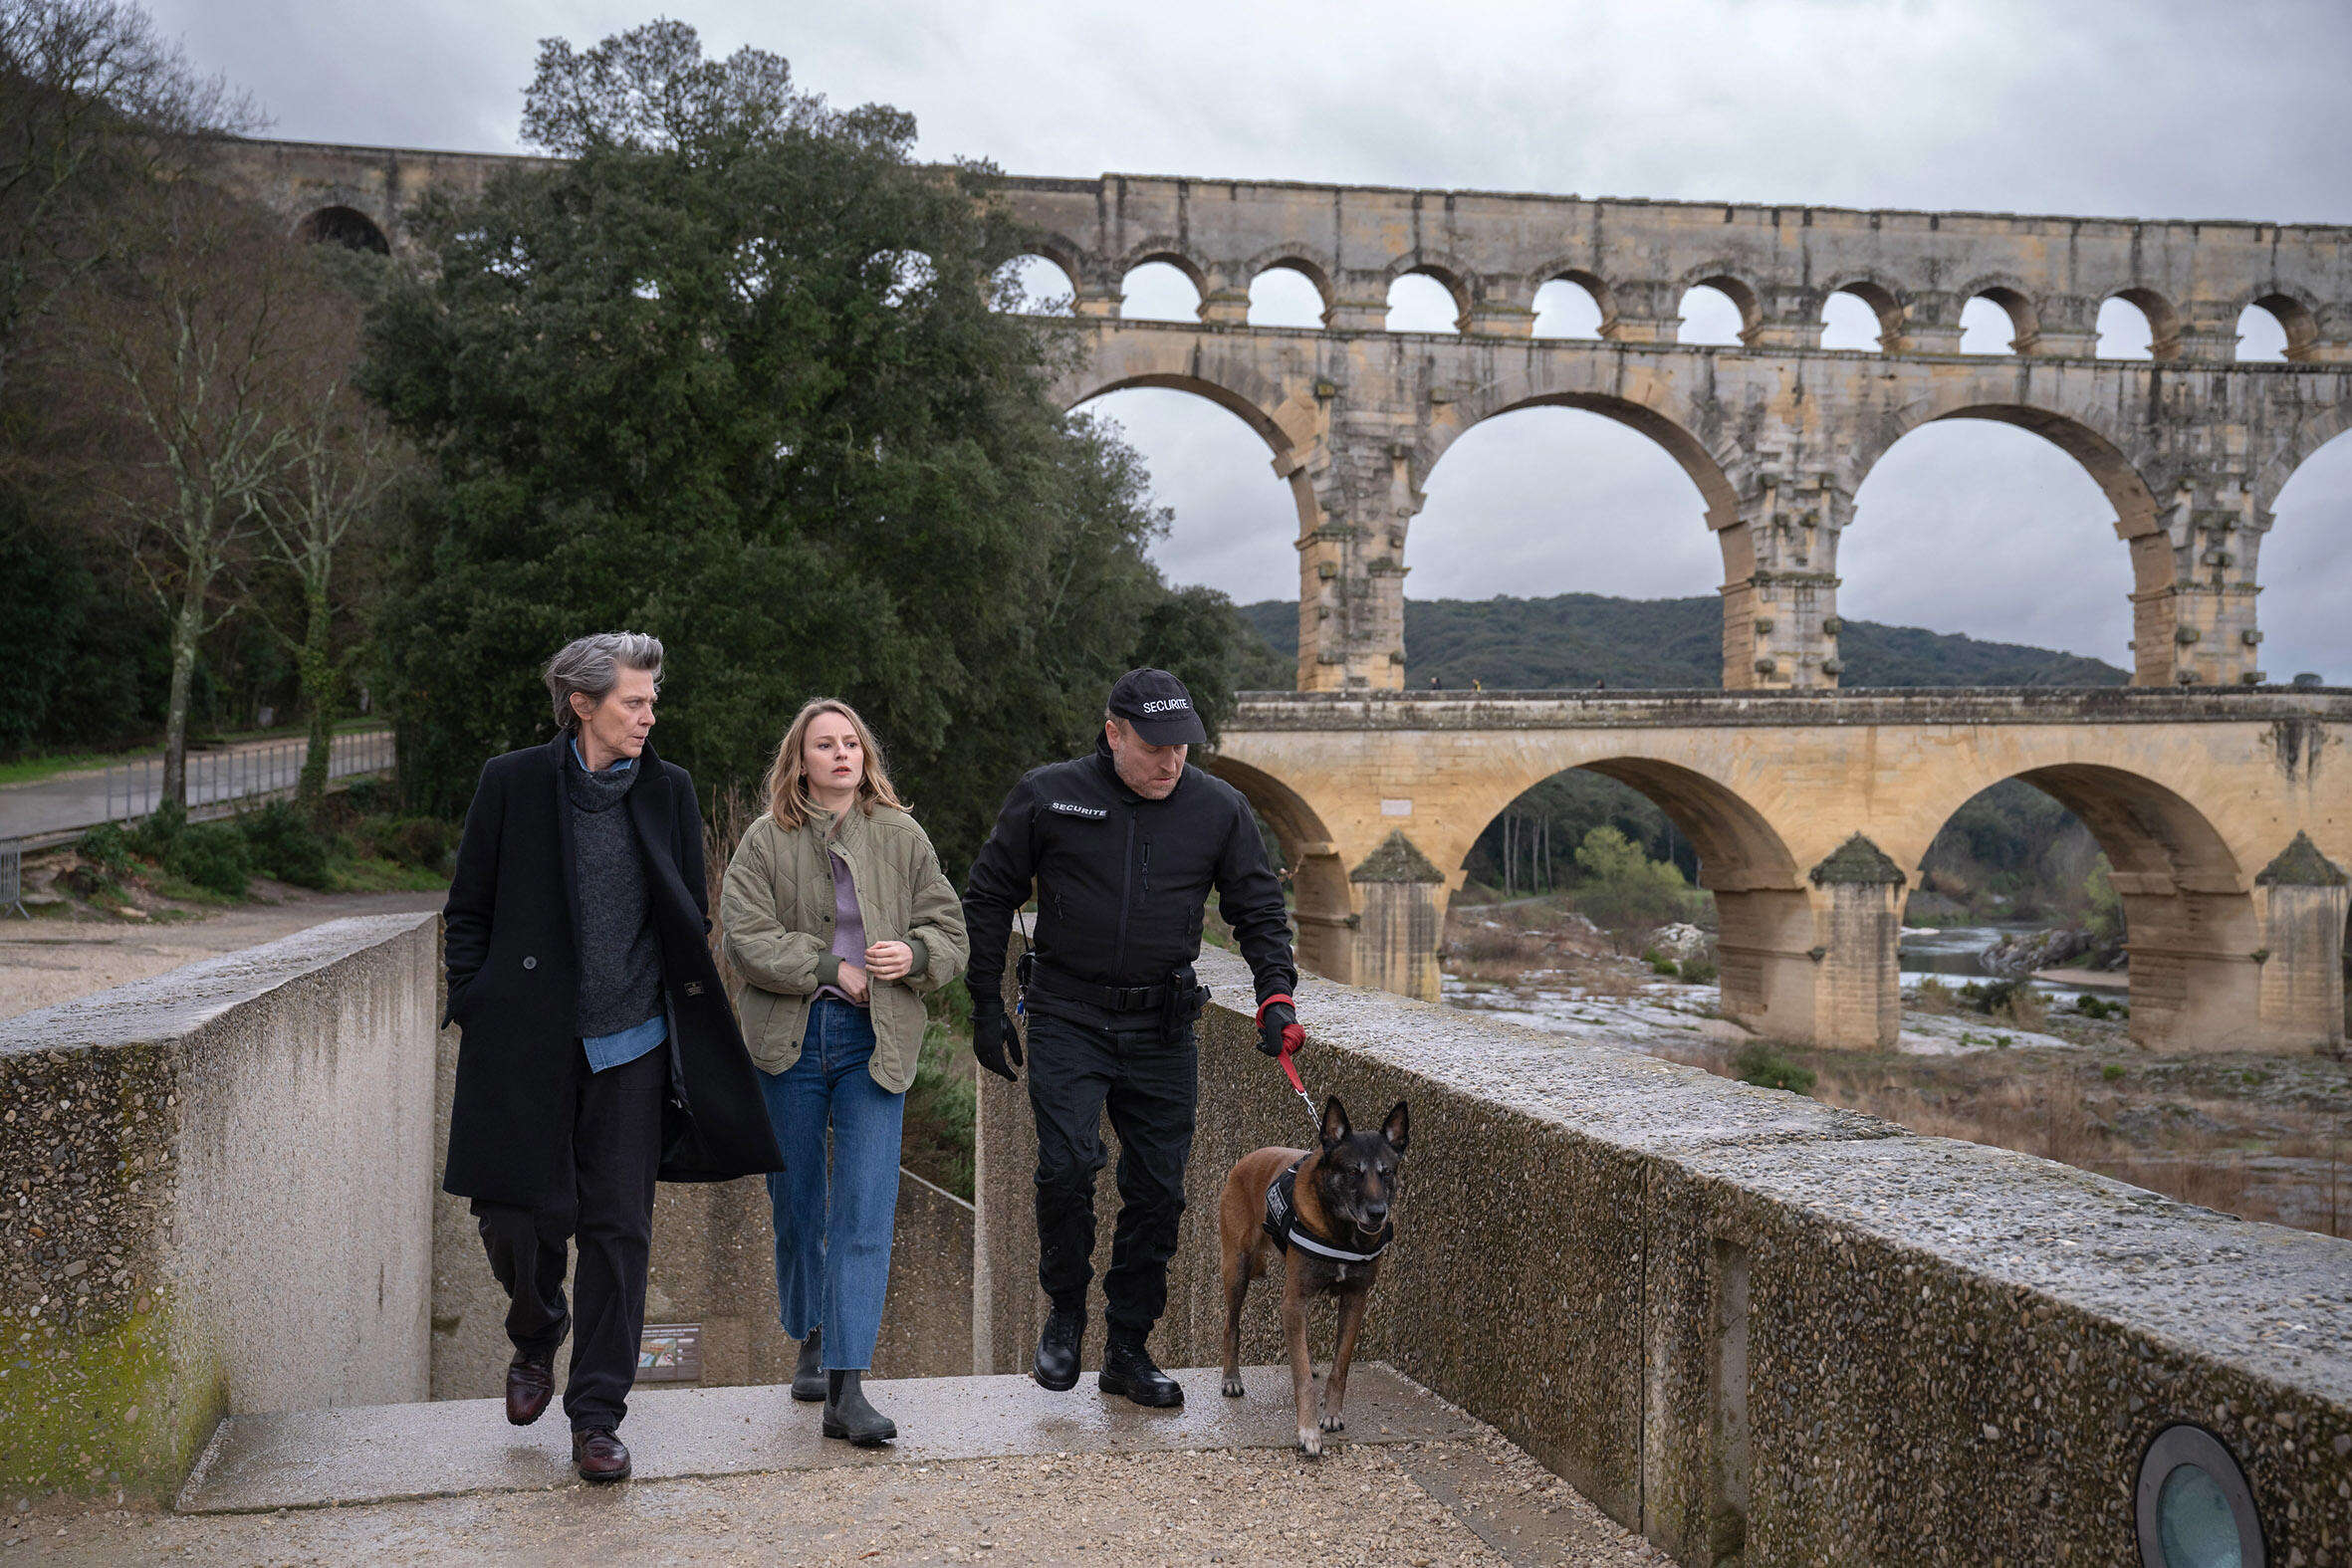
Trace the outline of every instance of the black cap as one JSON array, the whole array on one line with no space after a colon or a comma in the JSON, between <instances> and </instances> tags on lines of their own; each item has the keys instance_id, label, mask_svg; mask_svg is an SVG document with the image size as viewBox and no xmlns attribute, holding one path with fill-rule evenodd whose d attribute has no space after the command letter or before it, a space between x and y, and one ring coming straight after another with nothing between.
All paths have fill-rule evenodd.
<instances>
[{"instance_id":1,"label":"black cap","mask_svg":"<svg viewBox=\"0 0 2352 1568\"><path fill-rule=\"evenodd\" d=\"M1128 671L1114 684L1106 704L1108 711L1127 722L1140 739L1150 745L1207 744L1207 735L1187 690L1175 676L1163 670L1147 668Z\"/></svg>"}]
</instances>

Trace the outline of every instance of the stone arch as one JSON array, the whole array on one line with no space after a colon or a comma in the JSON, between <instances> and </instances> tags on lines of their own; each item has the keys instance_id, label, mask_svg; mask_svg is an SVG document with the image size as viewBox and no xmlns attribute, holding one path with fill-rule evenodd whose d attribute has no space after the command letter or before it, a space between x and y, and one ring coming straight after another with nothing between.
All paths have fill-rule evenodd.
<instances>
[{"instance_id":1,"label":"stone arch","mask_svg":"<svg viewBox=\"0 0 2352 1568\"><path fill-rule=\"evenodd\" d=\"M2267 514L2292 476L2324 446L2352 427L2352 400L2315 408L2296 421L2287 438L2255 472L2252 488L2255 506Z\"/></svg>"},{"instance_id":2,"label":"stone arch","mask_svg":"<svg viewBox=\"0 0 2352 1568\"><path fill-rule=\"evenodd\" d=\"M1701 491L1711 526L1722 530L1737 518L1739 493L1730 473L1731 466L1673 414L1621 395L1570 390L1552 390L1529 387L1524 377L1507 377L1485 398L1464 406L1464 414L1456 421L1433 421L1423 434L1418 472L1425 477L1455 440L1469 427L1529 407L1560 406L1599 414L1639 431L1667 451Z\"/></svg>"},{"instance_id":3,"label":"stone arch","mask_svg":"<svg viewBox=\"0 0 2352 1568\"><path fill-rule=\"evenodd\" d=\"M1449 254L1416 250L1389 263L1379 274L1384 294L1403 278L1415 276L1429 278L1447 291L1457 307L1457 330L1466 332L1474 303L1482 291L1481 281L1477 273Z\"/></svg>"},{"instance_id":4,"label":"stone arch","mask_svg":"<svg viewBox=\"0 0 2352 1568\"><path fill-rule=\"evenodd\" d=\"M2261 309L2278 323L2286 337L2285 356L2289 362L2306 362L2312 357L2318 340L2318 305L2316 297L2298 287L2271 284L2253 291L2237 301L2229 318L2234 323L2248 309Z\"/></svg>"},{"instance_id":5,"label":"stone arch","mask_svg":"<svg viewBox=\"0 0 2352 1568\"><path fill-rule=\"evenodd\" d=\"M1278 458L1292 450L1292 438L1270 410L1273 401L1265 396L1272 388L1255 388L1256 395L1195 371L1142 369L1087 383L1065 398L1064 406L1071 411L1112 392L1136 388L1174 389L1200 396L1237 415L1266 441L1272 453Z\"/></svg>"},{"instance_id":6,"label":"stone arch","mask_svg":"<svg viewBox=\"0 0 2352 1568\"><path fill-rule=\"evenodd\" d=\"M1758 289L1744 279L1731 263L1714 261L1688 270L1678 281L1674 295L1678 314L1682 301L1694 288L1714 289L1730 300L1739 313L1742 323L1741 337L1744 342L1750 340L1762 324L1762 304Z\"/></svg>"},{"instance_id":7,"label":"stone arch","mask_svg":"<svg viewBox=\"0 0 2352 1568\"><path fill-rule=\"evenodd\" d=\"M1317 974L1343 981L1354 980L1352 924L1356 900L1346 864L1319 812L1295 789L1270 773L1213 751L1201 759L1200 767L1238 788L1277 835L1292 884L1300 963Z\"/></svg>"},{"instance_id":8,"label":"stone arch","mask_svg":"<svg viewBox=\"0 0 2352 1568\"><path fill-rule=\"evenodd\" d=\"M314 210L300 220L295 229L296 237L304 242L335 244L353 250L389 256L390 245L381 227L367 214L351 205L333 204Z\"/></svg>"},{"instance_id":9,"label":"stone arch","mask_svg":"<svg viewBox=\"0 0 2352 1568\"><path fill-rule=\"evenodd\" d=\"M1600 275L1582 264L1580 259L1559 259L1542 265L1526 275L1526 286L1530 299L1541 291L1544 286L1554 281L1570 283L1583 290L1593 301L1599 312L1603 336L1619 312L1609 284Z\"/></svg>"},{"instance_id":10,"label":"stone arch","mask_svg":"<svg viewBox=\"0 0 2352 1568\"><path fill-rule=\"evenodd\" d=\"M1120 281L1137 268L1156 263L1173 266L1191 282L1202 300L1207 300L1214 286L1205 268L1181 247L1180 242L1168 237L1153 237L1142 242L1120 257L1116 265L1116 281Z\"/></svg>"},{"instance_id":11,"label":"stone arch","mask_svg":"<svg viewBox=\"0 0 2352 1568\"><path fill-rule=\"evenodd\" d=\"M2162 504L2153 485L2117 439L2079 417L2025 404L1985 398L1980 387L1961 386L1888 415L1853 454L1856 493L1870 472L1902 436L1928 423L1954 419L1979 419L2005 424L2038 435L2076 460L2115 509L2114 530L2127 549L2132 575L2134 684L2172 685L2177 650L2172 640L2179 570Z\"/></svg>"},{"instance_id":12,"label":"stone arch","mask_svg":"<svg viewBox=\"0 0 2352 1568\"><path fill-rule=\"evenodd\" d=\"M2148 1045L2200 1048L2246 1037L2258 1010L2260 923L2251 898L2251 877L2206 811L2165 783L2113 762L2059 761L1961 775L1930 798L1906 841L1910 852L1903 865L1914 877L1934 833L1974 795L2005 779L2016 779L2049 794L2081 820L2105 854L2125 909L2133 1037Z\"/></svg>"},{"instance_id":13,"label":"stone arch","mask_svg":"<svg viewBox=\"0 0 2352 1568\"><path fill-rule=\"evenodd\" d=\"M2028 352L2039 336L2040 311L2028 284L2013 274L1997 273L1982 276L1963 286L1955 295L1960 313L1975 299L1984 298L2005 313L2012 327L2011 352ZM1960 325L1956 314L1954 326Z\"/></svg>"},{"instance_id":14,"label":"stone arch","mask_svg":"<svg viewBox=\"0 0 2352 1568\"><path fill-rule=\"evenodd\" d=\"M1336 304L1337 292L1333 279L1338 269L1328 256L1312 247L1287 243L1260 252L1245 261L1239 269L1246 286L1268 271L1286 269L1301 274L1312 284L1323 299L1326 313Z\"/></svg>"},{"instance_id":15,"label":"stone arch","mask_svg":"<svg viewBox=\"0 0 2352 1568\"><path fill-rule=\"evenodd\" d=\"M1854 454L1856 485L1899 439L1923 425L1939 420L1973 418L2008 424L2040 436L2076 459L2117 509L2117 537L2133 543L2135 583L2143 590L2172 585L2174 569L2154 490L2117 439L2078 416L1986 396L1981 386L1960 386L1909 405L1885 417ZM2137 541L2154 538L2163 550L2145 558Z\"/></svg>"},{"instance_id":16,"label":"stone arch","mask_svg":"<svg viewBox=\"0 0 2352 1568\"><path fill-rule=\"evenodd\" d=\"M1880 344L1882 351L1894 351L1901 346L1908 310L1906 298L1899 288L1874 272L1862 271L1839 275L1820 292L1809 308L1811 315L1818 318L1834 295L1849 294L1860 300L1874 313L1880 323Z\"/></svg>"},{"instance_id":17,"label":"stone arch","mask_svg":"<svg viewBox=\"0 0 2352 1568\"><path fill-rule=\"evenodd\" d=\"M2181 344L2181 315L2175 306L2161 294L2142 285L2113 290L2101 298L2101 306L2111 300L2123 302L2138 311L2148 326L2150 337L2150 359L2157 361L2166 361L2178 358Z\"/></svg>"},{"instance_id":18,"label":"stone arch","mask_svg":"<svg viewBox=\"0 0 2352 1568\"><path fill-rule=\"evenodd\" d=\"M1735 787L1683 762L1598 747L1595 755L1575 757L1532 748L1529 765L1497 774L1469 802L1458 836L1464 861L1486 827L1526 790L1559 773L1581 768L1624 784L1655 805L1696 848L1700 864L1699 885L1713 893L1717 902L1720 1005L1725 1015L1786 1037L1801 1037L1811 1029L1815 1007L1811 901L1787 842L1762 811Z\"/></svg>"}]
</instances>

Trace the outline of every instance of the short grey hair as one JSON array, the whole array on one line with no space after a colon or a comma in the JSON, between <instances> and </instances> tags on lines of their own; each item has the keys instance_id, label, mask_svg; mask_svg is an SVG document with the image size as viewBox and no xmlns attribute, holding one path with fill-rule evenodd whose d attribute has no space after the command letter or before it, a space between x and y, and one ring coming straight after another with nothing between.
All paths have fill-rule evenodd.
<instances>
[{"instance_id":1,"label":"short grey hair","mask_svg":"<svg viewBox=\"0 0 2352 1568\"><path fill-rule=\"evenodd\" d=\"M599 703L617 686L619 670L626 668L650 672L659 691L664 649L657 637L621 630L585 636L570 642L550 660L543 673L559 730L576 731L579 722L569 700L575 692L588 697L592 703Z\"/></svg>"}]
</instances>

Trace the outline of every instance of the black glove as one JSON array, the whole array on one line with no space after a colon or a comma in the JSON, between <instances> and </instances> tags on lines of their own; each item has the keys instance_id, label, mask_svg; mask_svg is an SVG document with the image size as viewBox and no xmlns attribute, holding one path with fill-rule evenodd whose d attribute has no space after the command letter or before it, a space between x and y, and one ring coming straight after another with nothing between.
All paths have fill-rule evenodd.
<instances>
[{"instance_id":1,"label":"black glove","mask_svg":"<svg viewBox=\"0 0 2352 1568\"><path fill-rule=\"evenodd\" d=\"M1010 1082L1017 1081L1016 1069L1022 1065L1024 1059L1018 1032L1012 1028L1000 998L979 998L974 1001L972 1015L972 1044L975 1057L981 1066Z\"/></svg>"},{"instance_id":2,"label":"black glove","mask_svg":"<svg viewBox=\"0 0 2352 1568\"><path fill-rule=\"evenodd\" d=\"M1272 1001L1263 1008L1259 1015L1260 1038L1257 1047L1268 1056L1281 1056L1288 1036L1294 1051L1303 1040L1303 1031L1293 1006L1289 1001Z\"/></svg>"}]
</instances>

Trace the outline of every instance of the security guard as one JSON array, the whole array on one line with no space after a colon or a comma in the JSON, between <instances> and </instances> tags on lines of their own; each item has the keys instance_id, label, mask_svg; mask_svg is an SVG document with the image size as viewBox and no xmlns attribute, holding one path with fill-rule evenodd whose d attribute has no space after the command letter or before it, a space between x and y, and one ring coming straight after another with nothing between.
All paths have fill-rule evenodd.
<instances>
[{"instance_id":1,"label":"security guard","mask_svg":"<svg viewBox=\"0 0 2352 1568\"><path fill-rule=\"evenodd\" d=\"M1209 994L1194 981L1206 900L1213 887L1255 978L1262 1051L1279 1055L1287 1030L1297 1039L1291 933L1283 895L1247 800L1229 784L1186 764L1188 747L1207 740L1186 688L1167 671L1140 668L1115 682L1094 755L1034 770L1013 790L973 867L965 896L974 1050L980 1064L1011 1081L1024 1058L1000 992L1012 919L1037 887L1036 939L1021 976L1039 1149L1036 1189L1041 1283L1053 1306L1036 1354L1035 1379L1050 1390L1067 1390L1076 1382L1095 1230L1092 1193L1105 1156L1098 1125L1106 1107L1122 1148L1116 1177L1122 1201L1104 1285L1108 1342L1098 1387L1150 1407L1180 1405L1182 1388L1154 1364L1144 1342L1166 1305L1165 1266L1176 1244L1198 1094L1193 1024Z\"/></svg>"}]
</instances>

